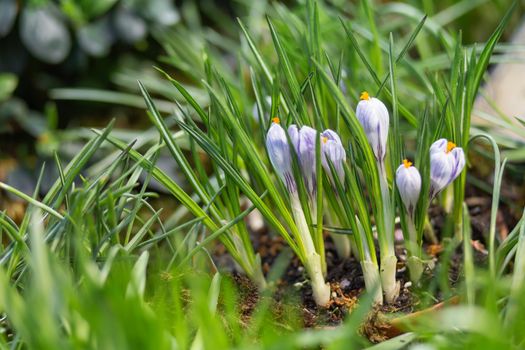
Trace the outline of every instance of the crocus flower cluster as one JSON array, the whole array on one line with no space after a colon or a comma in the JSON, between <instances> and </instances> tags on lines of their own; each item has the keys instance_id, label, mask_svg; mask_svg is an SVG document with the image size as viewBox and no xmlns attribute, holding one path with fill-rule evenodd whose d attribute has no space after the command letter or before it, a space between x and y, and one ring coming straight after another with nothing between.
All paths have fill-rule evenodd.
<instances>
[{"instance_id":1,"label":"crocus flower cluster","mask_svg":"<svg viewBox=\"0 0 525 350\"><path fill-rule=\"evenodd\" d=\"M448 141L444 138L436 141L430 146L430 198L432 199L441 191L458 177L465 165L465 157L462 148L456 146L452 141ZM413 214L413 211L418 200L421 186L421 178L417 169L408 160L404 160L402 164L398 168L396 172L396 183L402 200L408 212Z\"/></svg>"},{"instance_id":2,"label":"crocus flower cluster","mask_svg":"<svg viewBox=\"0 0 525 350\"><path fill-rule=\"evenodd\" d=\"M328 304L330 297L330 287L324 280L321 256L325 251L316 251L315 245L305 218L305 214L297 193L297 183L293 173L291 144L299 162L301 175L310 198L312 207L315 208L315 197L317 190L316 157L316 144L320 141L322 166L329 175L332 173L330 167L332 165L341 182L344 177L343 164L346 154L338 135L333 130L326 130L320 134L314 129L308 126L299 127L292 124L288 129L288 136L281 126L279 118L272 118L272 124L267 133L266 144L270 160L273 166L286 187L290 195L290 202L295 224L299 235L298 239L301 243L305 252L305 258L303 262L310 277L314 299L319 306Z\"/></svg>"},{"instance_id":3,"label":"crocus flower cluster","mask_svg":"<svg viewBox=\"0 0 525 350\"><path fill-rule=\"evenodd\" d=\"M301 176L310 200L309 206L315 210L317 187L316 146L319 141L321 149L321 164L333 187L338 182L345 187L345 172L344 165L346 153L338 133L328 129L320 133L312 127L292 125L286 130L281 126L279 118L274 118L267 134L266 144L270 160L277 173L290 195L290 203L300 242L304 245L305 259L304 264L310 276L315 300L320 305L325 305L329 301L330 289L324 280L320 255L325 252L317 252L303 210L305 204L300 202L298 194L297 176ZM395 279L396 274L397 258L395 254L393 240L395 205L387 178L387 164L385 160L389 127L389 114L385 105L378 99L370 96L367 92L363 92L357 105L356 114L373 152L379 176L379 181L383 205L383 230L379 236L381 251L381 268L377 270L377 262L371 259L366 240L360 239L363 271L368 282L367 286L378 286L379 280L387 302L393 302L399 293L399 284ZM407 224L408 234L406 238L408 256L407 263L412 281L417 282L422 274L425 264L421 254L421 237L415 228L416 211L421 193L422 179L418 169L406 158L395 172L395 182L402 202L407 214ZM430 190L428 194L430 200L458 177L465 165L465 158L463 150L452 142L445 139L439 139L430 146ZM294 153L297 157L300 174L294 174ZM381 303L382 297L380 292L375 300ZM348 178L348 184L354 186L352 178ZM357 226L357 231L364 235L364 231Z\"/></svg>"},{"instance_id":4,"label":"crocus flower cluster","mask_svg":"<svg viewBox=\"0 0 525 350\"><path fill-rule=\"evenodd\" d=\"M418 170L407 159L398 168L396 172L396 182L400 196L408 214L408 220L407 224L409 240L406 242L409 255L407 263L409 268L411 280L415 283L417 283L424 269L424 264L420 254L420 245L414 224L415 216L414 212L418 201L421 189L421 177ZM457 178L463 169L465 164L464 152L452 142L445 139L439 139L430 146L430 191L429 195L430 199L434 198L437 194Z\"/></svg>"},{"instance_id":5,"label":"crocus flower cluster","mask_svg":"<svg viewBox=\"0 0 525 350\"><path fill-rule=\"evenodd\" d=\"M430 178L431 182L430 187L430 195L432 199L442 190L458 177L465 165L465 156L462 148L456 146L454 143L443 138L433 143L430 149Z\"/></svg>"},{"instance_id":6,"label":"crocus flower cluster","mask_svg":"<svg viewBox=\"0 0 525 350\"><path fill-rule=\"evenodd\" d=\"M361 125L370 145L375 157L378 169L383 203L384 231L380 237L384 244L381 253L381 271L382 285L387 301L392 302L397 295L395 279L395 270L396 260L393 241L395 206L391 199L391 191L387 179L387 171L385 162L389 125L389 114L387 108L379 99L370 96L367 92L363 92L360 97L360 101L357 106L356 113L357 118ZM422 179L417 168L408 160L404 160L402 164L396 170L395 179L402 202L408 214L408 221L409 239L406 244L410 255L409 267L414 280L418 279L422 271L422 261L419 256L419 243L414 224L416 207L420 196ZM430 198L434 198L439 192L453 181L461 172L465 164L463 150L445 139L440 139L433 144L430 149Z\"/></svg>"},{"instance_id":7,"label":"crocus flower cluster","mask_svg":"<svg viewBox=\"0 0 525 350\"><path fill-rule=\"evenodd\" d=\"M293 123L288 129L288 134L292 145L297 155L308 194L313 198L315 195L317 186L316 181L316 154L315 149L318 132L314 129L308 126L299 127ZM271 127L269 129L266 140L266 144L271 162L278 174L290 193L295 193L297 190L297 186L293 176L290 148L285 131L280 124L279 118L273 118ZM339 179L343 184L344 176L344 171L343 164L346 157L346 154L340 138L335 131L328 129L320 133L321 143L321 154L322 166L333 182L332 173L330 169L330 163L332 164Z\"/></svg>"}]
</instances>

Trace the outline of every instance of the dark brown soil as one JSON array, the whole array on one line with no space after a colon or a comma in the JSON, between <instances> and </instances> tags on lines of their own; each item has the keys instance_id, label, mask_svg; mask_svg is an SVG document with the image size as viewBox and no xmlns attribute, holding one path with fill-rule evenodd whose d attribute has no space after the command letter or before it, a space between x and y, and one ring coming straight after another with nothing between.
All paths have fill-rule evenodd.
<instances>
[{"instance_id":1,"label":"dark brown soil","mask_svg":"<svg viewBox=\"0 0 525 350\"><path fill-rule=\"evenodd\" d=\"M291 290L296 290L302 301L301 309L305 327L322 327L339 325L347 314L357 305L360 296L364 290L364 282L360 264L355 258L343 259L338 258L332 241L328 235L326 241L326 256L328 269L327 282L331 284L332 295L331 304L327 307L320 307L315 304L307 279L304 268L296 257L293 257L281 278L277 280L277 289L273 297L278 302L283 298L283 294ZM280 237L271 237L266 233L258 236L259 240L255 244L262 257L265 270L275 261L285 246ZM257 303L259 297L257 290L247 278L235 274L235 278L242 295L247 296L241 307L243 317L249 315ZM399 312L408 313L413 311L413 298L409 289L402 287L400 295L395 304L382 306L378 311L389 313ZM404 268L400 269L398 279L403 287L404 284Z\"/></svg>"}]
</instances>

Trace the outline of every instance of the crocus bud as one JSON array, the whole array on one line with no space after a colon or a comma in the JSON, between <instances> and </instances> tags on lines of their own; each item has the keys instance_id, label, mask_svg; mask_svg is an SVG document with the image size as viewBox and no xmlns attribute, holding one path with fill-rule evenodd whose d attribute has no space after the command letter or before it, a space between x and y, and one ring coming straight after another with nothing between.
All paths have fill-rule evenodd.
<instances>
[{"instance_id":1,"label":"crocus bud","mask_svg":"<svg viewBox=\"0 0 525 350\"><path fill-rule=\"evenodd\" d=\"M452 142L445 139L440 139L433 143L430 149L430 178L431 182L430 187L430 194L432 198L448 185L460 174L464 167L465 163L465 157L462 148L458 147Z\"/></svg>"},{"instance_id":2,"label":"crocus bud","mask_svg":"<svg viewBox=\"0 0 525 350\"><path fill-rule=\"evenodd\" d=\"M409 214L409 215L413 216L415 208L419 198L421 187L421 177L419 172L416 167L412 166L412 163L406 159L405 159L396 171L396 184L401 198L403 203Z\"/></svg>"},{"instance_id":3,"label":"crocus bud","mask_svg":"<svg viewBox=\"0 0 525 350\"><path fill-rule=\"evenodd\" d=\"M389 116L387 108L379 99L372 97L365 91L360 96L360 101L357 106L356 113L357 117L363 128L377 160L377 161L382 162L385 156L389 124Z\"/></svg>"},{"instance_id":4,"label":"crocus bud","mask_svg":"<svg viewBox=\"0 0 525 350\"><path fill-rule=\"evenodd\" d=\"M321 135L321 155L322 165L324 169L328 175L333 185L335 183L329 163L330 160L340 181L343 186L344 184L344 170L343 165L346 158L346 153L339 136L337 133L327 128Z\"/></svg>"},{"instance_id":5,"label":"crocus bud","mask_svg":"<svg viewBox=\"0 0 525 350\"><path fill-rule=\"evenodd\" d=\"M286 134L283 128L281 127L279 118L273 118L271 127L269 128L266 139L266 145L271 163L288 190L292 193L296 191L296 184L293 175L290 150Z\"/></svg>"},{"instance_id":6,"label":"crocus bud","mask_svg":"<svg viewBox=\"0 0 525 350\"><path fill-rule=\"evenodd\" d=\"M317 131L310 127L304 126L299 129L296 125L292 125L288 128L288 132L290 139L298 157L306 188L311 196L315 195L317 186L316 179L316 150L315 152L316 145Z\"/></svg>"}]
</instances>

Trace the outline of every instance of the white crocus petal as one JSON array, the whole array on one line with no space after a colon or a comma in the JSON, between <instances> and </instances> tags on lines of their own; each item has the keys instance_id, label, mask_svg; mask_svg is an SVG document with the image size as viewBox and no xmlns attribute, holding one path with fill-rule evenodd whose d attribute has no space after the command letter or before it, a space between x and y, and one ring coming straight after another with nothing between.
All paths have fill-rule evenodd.
<instances>
[{"instance_id":1,"label":"white crocus petal","mask_svg":"<svg viewBox=\"0 0 525 350\"><path fill-rule=\"evenodd\" d=\"M370 96L366 91L361 94L361 101L357 104L356 115L363 128L377 160L382 162L385 156L389 125L389 115L386 106L378 99Z\"/></svg>"},{"instance_id":2,"label":"white crocus petal","mask_svg":"<svg viewBox=\"0 0 525 350\"><path fill-rule=\"evenodd\" d=\"M430 177L431 183L430 185L431 197L435 196L438 193L445 187L449 184L449 180L453 171L453 167L454 165L450 156L444 152L437 153L431 154L430 161Z\"/></svg>"},{"instance_id":3,"label":"white crocus petal","mask_svg":"<svg viewBox=\"0 0 525 350\"><path fill-rule=\"evenodd\" d=\"M316 172L315 159L316 161L315 151L317 134L316 130L308 126L304 126L299 129L296 125L291 125L288 130L288 132L291 141L296 151L306 187L310 195L314 197L317 188L316 181Z\"/></svg>"},{"instance_id":4,"label":"white crocus petal","mask_svg":"<svg viewBox=\"0 0 525 350\"><path fill-rule=\"evenodd\" d=\"M447 143L448 143L447 139L443 138L436 141L431 145L430 150L430 154L441 152L446 152L447 148Z\"/></svg>"},{"instance_id":5,"label":"white crocus petal","mask_svg":"<svg viewBox=\"0 0 525 350\"><path fill-rule=\"evenodd\" d=\"M400 196L409 214L409 215L413 216L415 208L417 204L419 198L421 187L421 177L419 171L412 164L412 163L405 159L396 171L396 184L400 194Z\"/></svg>"},{"instance_id":6,"label":"white crocus petal","mask_svg":"<svg viewBox=\"0 0 525 350\"><path fill-rule=\"evenodd\" d=\"M303 173L306 179L306 182L309 193L315 194L316 188L316 141L318 134L316 130L312 128L307 126L303 126L300 130L299 134L300 138L299 145L299 157Z\"/></svg>"},{"instance_id":7,"label":"white crocus petal","mask_svg":"<svg viewBox=\"0 0 525 350\"><path fill-rule=\"evenodd\" d=\"M340 182L344 185L344 162L346 158L346 153L339 136L333 131L327 128L321 135L322 165L325 171L328 175L333 185L334 181L328 160L332 163Z\"/></svg>"},{"instance_id":8,"label":"white crocus petal","mask_svg":"<svg viewBox=\"0 0 525 350\"><path fill-rule=\"evenodd\" d=\"M457 178L462 171L465 165L465 158L463 149L459 147L455 147L450 153L452 154L455 160L454 164L455 164L454 170L452 174L450 182L451 182L456 178Z\"/></svg>"},{"instance_id":9,"label":"white crocus petal","mask_svg":"<svg viewBox=\"0 0 525 350\"><path fill-rule=\"evenodd\" d=\"M297 155L299 155L299 129L296 124L291 124L288 129L288 133L291 143L293 146Z\"/></svg>"},{"instance_id":10,"label":"white crocus petal","mask_svg":"<svg viewBox=\"0 0 525 350\"><path fill-rule=\"evenodd\" d=\"M454 143L445 139L440 139L433 143L430 149L430 177L431 181L430 192L431 198L436 195L449 184L456 179L463 169L465 165L465 157L462 148L457 147Z\"/></svg>"},{"instance_id":11,"label":"white crocus petal","mask_svg":"<svg viewBox=\"0 0 525 350\"><path fill-rule=\"evenodd\" d=\"M342 143L340 138L338 134L334 131L330 129L327 129L321 133L322 138L323 137L325 137L329 140L335 141L338 144L342 147Z\"/></svg>"},{"instance_id":12,"label":"white crocus petal","mask_svg":"<svg viewBox=\"0 0 525 350\"><path fill-rule=\"evenodd\" d=\"M293 193L296 191L296 184L293 176L290 150L287 138L284 129L280 126L278 118L273 118L273 122L267 133L266 141L266 145L271 162L276 171L288 190Z\"/></svg>"}]
</instances>

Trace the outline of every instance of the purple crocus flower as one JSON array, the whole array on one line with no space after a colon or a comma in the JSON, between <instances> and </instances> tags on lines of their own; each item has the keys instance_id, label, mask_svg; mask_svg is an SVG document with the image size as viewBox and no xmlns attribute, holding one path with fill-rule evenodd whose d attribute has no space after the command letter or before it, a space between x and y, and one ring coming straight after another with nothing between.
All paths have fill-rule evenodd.
<instances>
[{"instance_id":1,"label":"purple crocus flower","mask_svg":"<svg viewBox=\"0 0 525 350\"><path fill-rule=\"evenodd\" d=\"M389 116L387 108L379 99L372 97L365 91L360 96L360 101L357 106L356 115L363 128L377 160L379 162L383 162L386 152L386 147L389 125Z\"/></svg>"},{"instance_id":2,"label":"purple crocus flower","mask_svg":"<svg viewBox=\"0 0 525 350\"><path fill-rule=\"evenodd\" d=\"M290 193L295 193L297 188L293 175L290 150L286 134L283 128L281 127L279 118L273 118L271 127L269 128L266 139L266 145L271 162L274 168Z\"/></svg>"},{"instance_id":3,"label":"purple crocus flower","mask_svg":"<svg viewBox=\"0 0 525 350\"><path fill-rule=\"evenodd\" d=\"M346 153L339 136L337 133L327 128L321 135L321 155L322 165L324 169L328 175L332 183L335 184L328 160L331 162L338 177L340 182L344 187L344 170L343 165L346 158Z\"/></svg>"},{"instance_id":4,"label":"purple crocus flower","mask_svg":"<svg viewBox=\"0 0 525 350\"><path fill-rule=\"evenodd\" d=\"M296 125L291 125L288 129L288 133L297 155L305 182L306 188L311 196L315 196L317 187L316 178L316 154L315 150L316 146L317 131L309 126L304 126L299 129Z\"/></svg>"},{"instance_id":5,"label":"purple crocus flower","mask_svg":"<svg viewBox=\"0 0 525 350\"><path fill-rule=\"evenodd\" d=\"M419 198L421 187L421 177L419 172L416 167L412 166L412 162L405 159L396 171L396 184L401 198L403 203L409 214L413 218L415 208Z\"/></svg>"},{"instance_id":6,"label":"purple crocus flower","mask_svg":"<svg viewBox=\"0 0 525 350\"><path fill-rule=\"evenodd\" d=\"M430 195L432 199L442 190L458 177L465 165L465 158L463 149L457 146L452 142L445 139L439 139L430 146L430 178L431 182L430 187Z\"/></svg>"}]
</instances>

